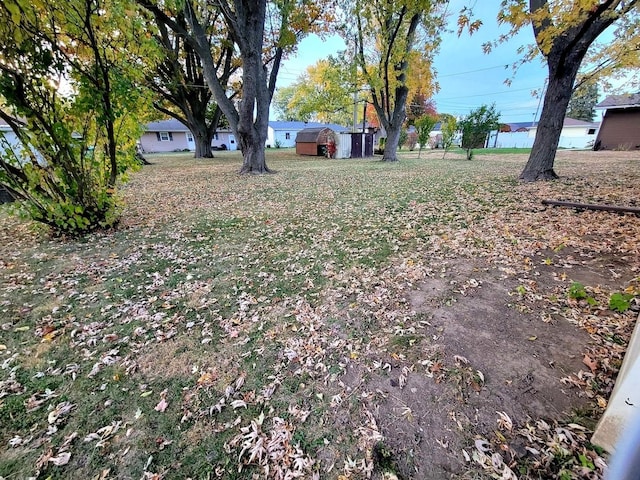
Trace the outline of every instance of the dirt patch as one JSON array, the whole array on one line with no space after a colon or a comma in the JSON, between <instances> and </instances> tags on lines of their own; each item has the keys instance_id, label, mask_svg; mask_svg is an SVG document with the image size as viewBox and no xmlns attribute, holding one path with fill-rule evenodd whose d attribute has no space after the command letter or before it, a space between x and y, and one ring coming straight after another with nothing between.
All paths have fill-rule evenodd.
<instances>
[{"instance_id":1,"label":"dirt patch","mask_svg":"<svg viewBox=\"0 0 640 480\"><path fill-rule=\"evenodd\" d=\"M542 274L551 274L560 270L568 276L572 281L579 282L584 285L617 288L621 283L630 281L636 276L640 263L635 256L600 253L596 255L592 252L582 252L568 246L557 251L547 250L540 252L540 256L546 260L539 268Z\"/></svg>"},{"instance_id":2,"label":"dirt patch","mask_svg":"<svg viewBox=\"0 0 640 480\"><path fill-rule=\"evenodd\" d=\"M489 433L495 430L499 412L505 412L514 423L522 424L529 418L559 418L585 406L587 401L578 391L562 383L561 379L583 368L582 355L589 340L587 333L565 319L546 322L536 313L522 310L517 303L517 288L522 279L509 276L480 262L455 261L444 265L437 276L424 281L408 296L415 313L426 317L429 325L420 342L422 351L438 352L431 361L411 370L394 369L387 375L372 375L367 382L366 389L378 393L369 407L374 414L384 440L383 448L397 473L403 478L440 479L462 474L466 469L462 449L473 445L474 433ZM554 289L552 271L535 277L548 289Z\"/></svg>"}]
</instances>

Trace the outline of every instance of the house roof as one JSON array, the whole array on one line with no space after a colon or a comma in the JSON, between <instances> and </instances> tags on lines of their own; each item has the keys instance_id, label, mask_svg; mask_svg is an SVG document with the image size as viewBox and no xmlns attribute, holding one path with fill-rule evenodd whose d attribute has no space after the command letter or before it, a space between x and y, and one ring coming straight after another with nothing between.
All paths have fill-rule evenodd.
<instances>
[{"instance_id":1,"label":"house roof","mask_svg":"<svg viewBox=\"0 0 640 480\"><path fill-rule=\"evenodd\" d=\"M575 119L566 117L564 120L563 125L565 127L583 127L581 126L588 127L595 127L599 125L599 122L592 122Z\"/></svg>"},{"instance_id":2,"label":"house roof","mask_svg":"<svg viewBox=\"0 0 640 480\"><path fill-rule=\"evenodd\" d=\"M175 119L168 119L159 121L146 124L146 131L151 132L187 132L190 130L183 124Z\"/></svg>"},{"instance_id":3,"label":"house roof","mask_svg":"<svg viewBox=\"0 0 640 480\"><path fill-rule=\"evenodd\" d=\"M189 132L189 128L176 119L166 119L158 121L154 122L151 122L146 125L146 132ZM227 127L221 127L217 129L217 133L223 133L232 131Z\"/></svg>"},{"instance_id":4,"label":"house roof","mask_svg":"<svg viewBox=\"0 0 640 480\"><path fill-rule=\"evenodd\" d=\"M269 126L274 130L278 130L297 131L302 130L306 128L329 128L337 132L347 131L351 130L348 128L340 125L328 123L313 122L291 121L269 121Z\"/></svg>"},{"instance_id":5,"label":"house roof","mask_svg":"<svg viewBox=\"0 0 640 480\"><path fill-rule=\"evenodd\" d=\"M596 105L595 108L602 109L628 108L631 107L640 107L640 93L633 94L611 95L607 97L601 102Z\"/></svg>"}]
</instances>

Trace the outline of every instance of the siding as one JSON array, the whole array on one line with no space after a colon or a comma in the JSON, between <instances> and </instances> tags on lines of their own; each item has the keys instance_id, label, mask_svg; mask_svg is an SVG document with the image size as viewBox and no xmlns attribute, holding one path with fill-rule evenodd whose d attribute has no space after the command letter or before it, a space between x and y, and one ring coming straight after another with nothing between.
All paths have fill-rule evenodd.
<instances>
[{"instance_id":1,"label":"siding","mask_svg":"<svg viewBox=\"0 0 640 480\"><path fill-rule=\"evenodd\" d=\"M640 108L630 108L628 109L619 109L607 110L603 119L597 139L600 143L600 148L610 150L618 149L623 150L640 149Z\"/></svg>"},{"instance_id":2,"label":"siding","mask_svg":"<svg viewBox=\"0 0 640 480\"><path fill-rule=\"evenodd\" d=\"M144 152L152 153L180 151L185 150L189 150L186 134L185 132L171 132L172 140L170 141L158 141L157 132L147 132L142 135L140 142Z\"/></svg>"},{"instance_id":3,"label":"siding","mask_svg":"<svg viewBox=\"0 0 640 480\"><path fill-rule=\"evenodd\" d=\"M212 147L220 147L223 143L227 148L229 150L237 150L237 143L234 136L228 132L217 132L217 140L214 135L214 137L212 140Z\"/></svg>"}]
</instances>

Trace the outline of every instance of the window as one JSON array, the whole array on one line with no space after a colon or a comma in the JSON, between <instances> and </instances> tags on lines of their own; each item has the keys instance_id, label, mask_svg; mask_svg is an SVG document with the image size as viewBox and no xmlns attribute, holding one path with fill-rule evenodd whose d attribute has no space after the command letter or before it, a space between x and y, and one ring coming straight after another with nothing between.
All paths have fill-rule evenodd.
<instances>
[{"instance_id":1,"label":"window","mask_svg":"<svg viewBox=\"0 0 640 480\"><path fill-rule=\"evenodd\" d=\"M190 142L194 142L194 138L192 133L191 132L187 132L186 137L187 137L187 141Z\"/></svg>"},{"instance_id":2,"label":"window","mask_svg":"<svg viewBox=\"0 0 640 480\"><path fill-rule=\"evenodd\" d=\"M162 141L170 141L170 134L167 132L160 132L159 135L159 140Z\"/></svg>"},{"instance_id":3,"label":"window","mask_svg":"<svg viewBox=\"0 0 640 480\"><path fill-rule=\"evenodd\" d=\"M215 133L214 135L214 139L217 140L219 140L219 136L218 133Z\"/></svg>"},{"instance_id":4,"label":"window","mask_svg":"<svg viewBox=\"0 0 640 480\"><path fill-rule=\"evenodd\" d=\"M587 134L590 135L594 135L596 133L596 129L595 128L591 128L590 130L589 128Z\"/></svg>"},{"instance_id":5,"label":"window","mask_svg":"<svg viewBox=\"0 0 640 480\"><path fill-rule=\"evenodd\" d=\"M290 133L288 132L285 133L285 138L286 140L290 140Z\"/></svg>"}]
</instances>

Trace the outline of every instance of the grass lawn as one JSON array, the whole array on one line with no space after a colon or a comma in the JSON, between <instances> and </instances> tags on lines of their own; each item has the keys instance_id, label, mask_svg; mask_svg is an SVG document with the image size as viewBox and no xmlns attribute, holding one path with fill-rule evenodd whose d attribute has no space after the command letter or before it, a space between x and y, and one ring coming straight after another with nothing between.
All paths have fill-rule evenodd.
<instances>
[{"instance_id":1,"label":"grass lawn","mask_svg":"<svg viewBox=\"0 0 640 480\"><path fill-rule=\"evenodd\" d=\"M602 477L601 453L588 443L588 434L603 411L636 317L632 311L612 312L607 308L609 295L625 290L638 298L640 221L635 216L545 208L539 202L545 198L634 206L640 192L638 160L633 152L560 152L556 163L561 181L531 185L515 180L527 159L522 151L488 152L468 162L460 152L403 152L400 163L387 164L372 159L332 160L296 156L294 151L269 149L267 162L277 175L239 176L239 152L217 152L214 159L192 159L189 154L157 155L123 187L124 212L118 229L75 239L52 239L39 227L11 215L9 206L0 207L0 478L194 478L390 478L478 478L511 469L523 479L554 474L574 479L588 470L594 479ZM514 348L473 347L504 335ZM567 369L528 371L540 359ZM541 395L514 388L530 376ZM552 411L545 402L557 396L567 411ZM585 299L567 294L578 283L584 287ZM484 327L473 335L463 334L460 325ZM573 434L558 438L555 426Z\"/></svg>"}]
</instances>

